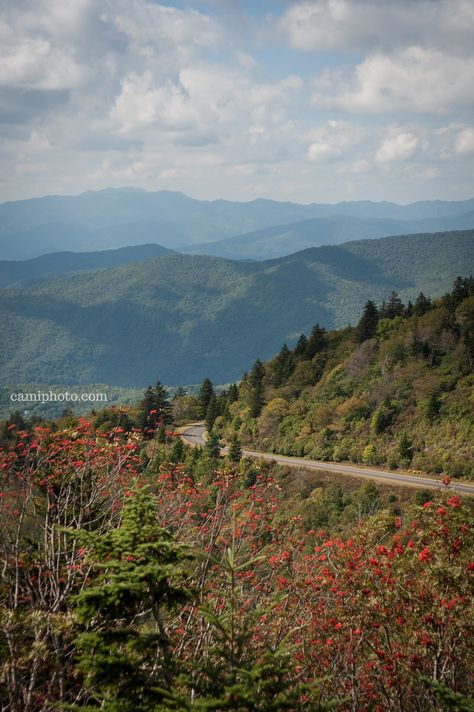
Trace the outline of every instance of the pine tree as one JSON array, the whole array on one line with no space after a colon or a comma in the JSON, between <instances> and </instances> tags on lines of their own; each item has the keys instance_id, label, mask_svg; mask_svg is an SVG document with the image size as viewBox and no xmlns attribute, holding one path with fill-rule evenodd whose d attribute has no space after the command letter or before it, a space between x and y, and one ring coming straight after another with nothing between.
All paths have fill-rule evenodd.
<instances>
[{"instance_id":1,"label":"pine tree","mask_svg":"<svg viewBox=\"0 0 474 712\"><path fill-rule=\"evenodd\" d=\"M420 292L415 302L413 309L413 313L417 316L421 316L431 309L432 305L431 300L424 295L423 292Z\"/></svg>"},{"instance_id":2,"label":"pine tree","mask_svg":"<svg viewBox=\"0 0 474 712\"><path fill-rule=\"evenodd\" d=\"M287 381L294 369L293 355L286 344L284 344L280 351L273 361L273 385L277 387L283 386Z\"/></svg>"},{"instance_id":3,"label":"pine tree","mask_svg":"<svg viewBox=\"0 0 474 712\"><path fill-rule=\"evenodd\" d=\"M220 443L219 438L217 434L211 432L209 434L204 447L204 453L209 457L213 459L217 459L220 455Z\"/></svg>"},{"instance_id":4,"label":"pine tree","mask_svg":"<svg viewBox=\"0 0 474 712\"><path fill-rule=\"evenodd\" d=\"M300 358L303 358L307 356L308 344L308 340L304 333L302 333L299 338L297 343L294 349L294 355Z\"/></svg>"},{"instance_id":5,"label":"pine tree","mask_svg":"<svg viewBox=\"0 0 474 712\"><path fill-rule=\"evenodd\" d=\"M173 397L173 401L179 398L183 397L187 395L187 393L186 389L181 386L179 386L176 390Z\"/></svg>"},{"instance_id":6,"label":"pine tree","mask_svg":"<svg viewBox=\"0 0 474 712\"><path fill-rule=\"evenodd\" d=\"M317 354L324 350L326 346L326 330L320 326L317 322L313 327L310 335L308 341L306 353L309 358L313 358Z\"/></svg>"},{"instance_id":7,"label":"pine tree","mask_svg":"<svg viewBox=\"0 0 474 712\"><path fill-rule=\"evenodd\" d=\"M138 417L138 424L145 436L152 437L159 426L163 424L170 424L172 421L172 410L167 391L159 380L154 386L148 386L144 392L144 397L140 403Z\"/></svg>"},{"instance_id":8,"label":"pine tree","mask_svg":"<svg viewBox=\"0 0 474 712\"><path fill-rule=\"evenodd\" d=\"M217 415L220 416L226 417L228 413L228 405L227 394L224 390L216 397L217 405Z\"/></svg>"},{"instance_id":9,"label":"pine tree","mask_svg":"<svg viewBox=\"0 0 474 712\"><path fill-rule=\"evenodd\" d=\"M263 364L258 358L257 360L252 368L248 377L248 381L250 388L250 414L252 418L256 418L260 415L264 402L264 392L263 381L265 373Z\"/></svg>"},{"instance_id":10,"label":"pine tree","mask_svg":"<svg viewBox=\"0 0 474 712\"><path fill-rule=\"evenodd\" d=\"M88 551L89 560L100 572L93 586L85 589L77 596L75 614L78 626L82 629L76 640L80 670L85 678L85 686L92 696L87 709L98 709L110 712L131 712L156 709L166 700L173 696L175 668L165 627L165 612L187 602L190 596L183 582L182 562L189 557L187 550L175 542L171 534L157 524L157 501L146 489L134 492L124 506L120 526L104 535L83 531L73 534Z\"/></svg>"},{"instance_id":11,"label":"pine tree","mask_svg":"<svg viewBox=\"0 0 474 712\"><path fill-rule=\"evenodd\" d=\"M379 319L379 313L376 305L372 300L368 300L365 305L360 319L356 328L356 337L358 342L363 342L375 336L377 324Z\"/></svg>"},{"instance_id":12,"label":"pine tree","mask_svg":"<svg viewBox=\"0 0 474 712\"><path fill-rule=\"evenodd\" d=\"M185 456L186 450L181 438L179 436L175 442L172 449L171 456L171 461L176 464L183 462Z\"/></svg>"},{"instance_id":13,"label":"pine tree","mask_svg":"<svg viewBox=\"0 0 474 712\"><path fill-rule=\"evenodd\" d=\"M218 401L215 395L213 395L209 401L205 415L205 424L208 431L212 430L214 423L216 419L219 415L219 410Z\"/></svg>"},{"instance_id":14,"label":"pine tree","mask_svg":"<svg viewBox=\"0 0 474 712\"><path fill-rule=\"evenodd\" d=\"M189 679L196 696L196 710L232 710L236 712L275 712L295 710L321 712L334 708L334 704L318 704L317 680L310 684L302 682L291 647L285 640L265 645L264 651L256 653L254 639L262 618L272 616L272 607L264 609L253 606L243 615L238 609L239 591L240 585L239 572L251 570L260 557L237 559L236 545L231 544L219 565L223 591L222 599L223 603L219 611L201 605L199 610L213 644L209 646L207 666L191 665ZM182 710L192 709L183 698Z\"/></svg>"},{"instance_id":15,"label":"pine tree","mask_svg":"<svg viewBox=\"0 0 474 712\"><path fill-rule=\"evenodd\" d=\"M381 317L384 318L392 319L398 316L402 316L404 312L404 307L399 296L397 292L393 291L392 292L387 303L384 302L383 309L383 316L381 313Z\"/></svg>"},{"instance_id":16,"label":"pine tree","mask_svg":"<svg viewBox=\"0 0 474 712\"><path fill-rule=\"evenodd\" d=\"M232 462L238 463L242 456L242 451L241 442L237 434L238 433L233 433L229 446L228 454L229 458Z\"/></svg>"},{"instance_id":17,"label":"pine tree","mask_svg":"<svg viewBox=\"0 0 474 712\"><path fill-rule=\"evenodd\" d=\"M231 404L239 399L239 391L238 386L234 383L232 383L229 387L227 391L227 401L230 405Z\"/></svg>"},{"instance_id":18,"label":"pine tree","mask_svg":"<svg viewBox=\"0 0 474 712\"><path fill-rule=\"evenodd\" d=\"M452 291L450 296L454 306L455 307L462 301L470 296L474 295L474 278L471 276L468 278L457 277L454 281Z\"/></svg>"},{"instance_id":19,"label":"pine tree","mask_svg":"<svg viewBox=\"0 0 474 712\"><path fill-rule=\"evenodd\" d=\"M200 407L201 415L202 419L206 417L207 410L211 399L214 395L214 388L212 383L209 378L205 378L202 383L199 391L198 400Z\"/></svg>"}]
</instances>

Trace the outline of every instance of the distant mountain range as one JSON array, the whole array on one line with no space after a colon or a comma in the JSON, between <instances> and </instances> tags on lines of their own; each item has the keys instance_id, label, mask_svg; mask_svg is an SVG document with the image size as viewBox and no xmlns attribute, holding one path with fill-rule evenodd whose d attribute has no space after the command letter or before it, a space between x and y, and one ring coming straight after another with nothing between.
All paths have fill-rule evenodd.
<instances>
[{"instance_id":1,"label":"distant mountain range","mask_svg":"<svg viewBox=\"0 0 474 712\"><path fill-rule=\"evenodd\" d=\"M474 215L474 199L459 202L441 201L425 201L403 206L388 202L374 203L369 201L303 205L261 199L243 203L222 200L199 201L179 193L166 191L150 192L126 188L83 193L77 196L53 196L0 204L0 258L8 260L19 260L59 251L90 251L114 249L125 246L153 243L181 251L196 245L195 251L203 251L203 243L217 242L244 235L236 244L222 246L220 254L231 254L247 260L253 249L247 249L253 239L249 233L279 226L272 242L271 235L256 235L255 240L261 244L253 250L258 259L293 252L302 246L341 242L364 237L380 237L388 231L394 233L455 229L474 227L474 222L466 223L466 214ZM296 227L295 223L324 218L330 222ZM419 221L445 221L439 223L431 222L421 225L400 226L399 221ZM390 221L366 225L354 220L344 220L344 216L366 221ZM270 251L267 255L263 251L265 243Z\"/></svg>"},{"instance_id":2,"label":"distant mountain range","mask_svg":"<svg viewBox=\"0 0 474 712\"><path fill-rule=\"evenodd\" d=\"M474 273L474 230L392 237L310 249L278 259L258 262L231 261L216 257L173 254L101 270L80 272L0 291L0 339L2 383L50 383L69 385L96 383L141 387L158 379L170 385L200 382L207 375L218 384L239 378L257 357L270 358L286 340L291 345L303 330L307 332L316 321L329 328L355 323L367 298L380 302L395 288L404 299L415 298L420 290L434 297L448 290L455 276Z\"/></svg>"},{"instance_id":3,"label":"distant mountain range","mask_svg":"<svg viewBox=\"0 0 474 712\"><path fill-rule=\"evenodd\" d=\"M73 252L57 252L30 259L17 261L0 260L0 287L4 287L38 279L42 279L66 273L86 270L101 269L115 267L131 262L142 261L167 254L173 254L173 251L155 244L149 244L102 251L77 253Z\"/></svg>"},{"instance_id":4,"label":"distant mountain range","mask_svg":"<svg viewBox=\"0 0 474 712\"><path fill-rule=\"evenodd\" d=\"M321 218L315 218L286 225L270 227L219 241L195 245L182 249L185 253L214 255L230 259L262 260L280 257L311 247L340 244L350 240L371 239L394 235L436 232L474 228L474 210L460 215L455 214L445 217L402 220L374 218L364 218L347 215L338 215Z\"/></svg>"}]
</instances>

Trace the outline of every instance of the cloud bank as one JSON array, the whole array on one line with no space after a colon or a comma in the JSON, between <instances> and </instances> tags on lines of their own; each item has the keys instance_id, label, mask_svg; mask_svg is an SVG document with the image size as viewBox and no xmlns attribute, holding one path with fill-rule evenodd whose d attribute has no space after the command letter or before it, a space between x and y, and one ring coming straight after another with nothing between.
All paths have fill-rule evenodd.
<instances>
[{"instance_id":1,"label":"cloud bank","mask_svg":"<svg viewBox=\"0 0 474 712\"><path fill-rule=\"evenodd\" d=\"M71 193L127 184L152 189L180 190L200 198L251 199L262 196L306 202L370 198L402 201L437 197L463 198L472 196L474 140L474 51L473 47L474 7L470 0L319 0L314 2L266 3L161 3L150 0L20 0L0 8L0 123L0 154L4 170L0 182L0 201L50 193Z\"/></svg>"}]
</instances>

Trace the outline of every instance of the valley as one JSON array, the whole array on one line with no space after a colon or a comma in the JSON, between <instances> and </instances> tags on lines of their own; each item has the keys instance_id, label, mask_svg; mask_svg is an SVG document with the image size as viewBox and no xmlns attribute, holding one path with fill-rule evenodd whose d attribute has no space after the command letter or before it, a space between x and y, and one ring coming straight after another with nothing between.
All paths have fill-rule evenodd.
<instances>
[{"instance_id":1,"label":"valley","mask_svg":"<svg viewBox=\"0 0 474 712\"><path fill-rule=\"evenodd\" d=\"M309 330L316 321L330 329L355 323L367 298L381 302L395 289L405 301L414 300L420 291L433 297L441 295L458 275L474 273L474 230L392 237L310 249L280 259L257 262L232 261L210 256L172 254L94 271L78 271L0 290L0 342L3 384L18 382L66 385L102 383L123 387L143 387L158 375L169 386L198 383L207 375L216 383L227 383L239 378L257 357L270 358L285 341L293 345L301 332Z\"/></svg>"}]
</instances>

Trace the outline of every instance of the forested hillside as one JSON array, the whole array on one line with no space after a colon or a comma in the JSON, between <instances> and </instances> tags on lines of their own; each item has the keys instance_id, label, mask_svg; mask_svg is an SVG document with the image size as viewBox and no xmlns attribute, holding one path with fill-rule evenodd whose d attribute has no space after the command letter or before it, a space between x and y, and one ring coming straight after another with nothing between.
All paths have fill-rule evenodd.
<instances>
[{"instance_id":1,"label":"forested hillside","mask_svg":"<svg viewBox=\"0 0 474 712\"><path fill-rule=\"evenodd\" d=\"M106 250L94 252L56 252L31 259L15 261L0 260L0 287L2 287L77 271L111 268L132 262L141 261L172 253L173 251L155 244L119 248L115 250Z\"/></svg>"},{"instance_id":2,"label":"forested hillside","mask_svg":"<svg viewBox=\"0 0 474 712\"><path fill-rule=\"evenodd\" d=\"M316 321L328 329L355 323L367 298L379 302L394 289L406 300L414 298L421 291L434 297L443 294L457 275L474 272L474 230L457 232L393 237L311 249L284 258L256 263L235 262L206 256L169 255L98 272L82 272L18 288L7 288L0 291L0 343L2 383L106 384L143 387L158 375L168 385L198 383L207 375L218 384L238 379L252 361L271 357L285 340L292 346L302 331L307 332Z\"/></svg>"},{"instance_id":3,"label":"forested hillside","mask_svg":"<svg viewBox=\"0 0 474 712\"><path fill-rule=\"evenodd\" d=\"M318 324L291 349L284 345L276 357L264 364L259 359L244 377L232 403L215 404L207 422L229 441L237 435L243 443L260 450L307 456L316 459L359 462L470 478L474 475L474 280L458 278L452 291L434 302L421 293L414 302L403 305L398 295L393 292L382 305L367 301L357 326L328 332Z\"/></svg>"}]
</instances>

